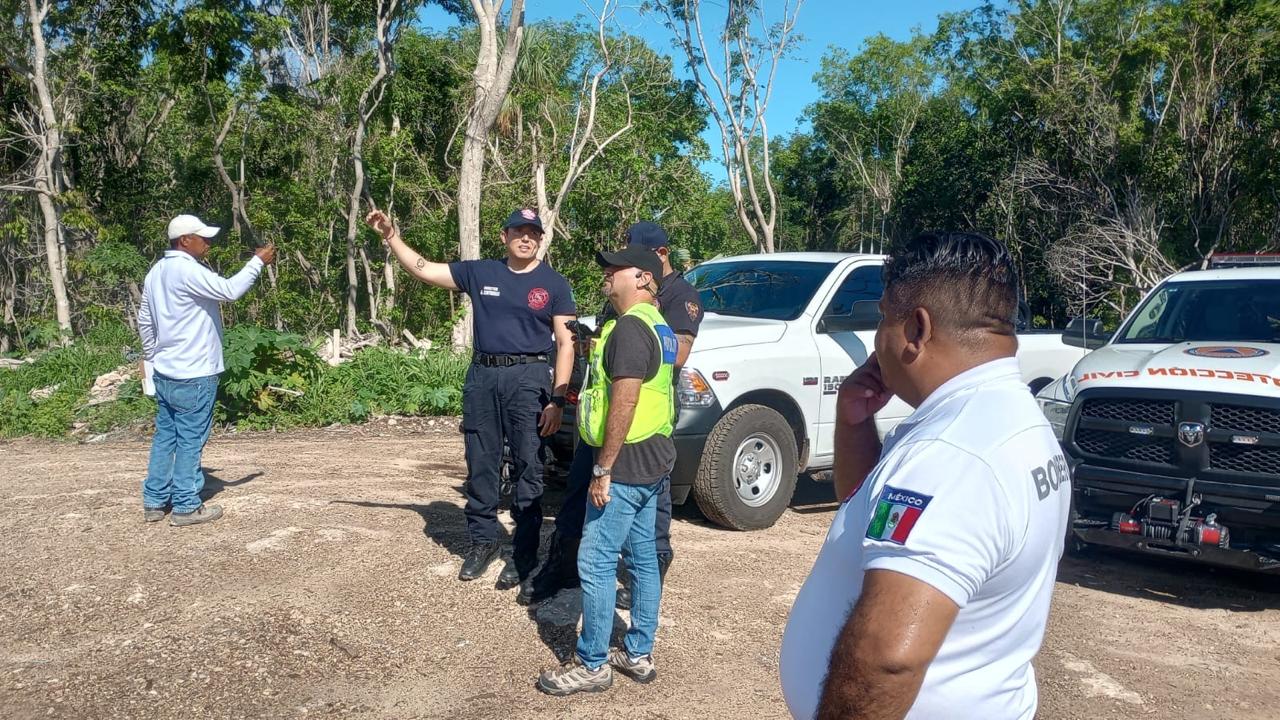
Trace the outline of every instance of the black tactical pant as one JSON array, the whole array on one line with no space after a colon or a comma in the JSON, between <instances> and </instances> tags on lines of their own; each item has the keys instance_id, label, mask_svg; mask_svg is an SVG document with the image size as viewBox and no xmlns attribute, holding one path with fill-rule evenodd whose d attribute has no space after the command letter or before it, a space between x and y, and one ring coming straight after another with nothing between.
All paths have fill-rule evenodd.
<instances>
[{"instance_id":1,"label":"black tactical pant","mask_svg":"<svg viewBox=\"0 0 1280 720\"><path fill-rule=\"evenodd\" d=\"M536 559L542 521L543 469L539 451L542 441L538 429L541 411L549 401L552 382L550 368L547 362L532 362L504 367L489 367L471 363L463 389L463 429L467 469L465 518L472 543L496 542L500 533L497 515L501 495L500 480L504 441L510 450L514 488L511 512L516 528L513 539L513 554L518 559Z\"/></svg>"}]
</instances>

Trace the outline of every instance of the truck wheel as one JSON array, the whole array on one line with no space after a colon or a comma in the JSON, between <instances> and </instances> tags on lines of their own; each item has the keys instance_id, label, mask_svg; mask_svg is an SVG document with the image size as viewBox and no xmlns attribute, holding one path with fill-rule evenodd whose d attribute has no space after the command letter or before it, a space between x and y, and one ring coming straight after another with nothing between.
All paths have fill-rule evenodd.
<instances>
[{"instance_id":1,"label":"truck wheel","mask_svg":"<svg viewBox=\"0 0 1280 720\"><path fill-rule=\"evenodd\" d=\"M797 482L796 445L792 429L783 416L769 407L749 404L735 408L723 416L709 434L698 472L693 482L692 491L698 507L708 519L719 525L736 530L756 530L772 526L790 503Z\"/></svg>"}]
</instances>

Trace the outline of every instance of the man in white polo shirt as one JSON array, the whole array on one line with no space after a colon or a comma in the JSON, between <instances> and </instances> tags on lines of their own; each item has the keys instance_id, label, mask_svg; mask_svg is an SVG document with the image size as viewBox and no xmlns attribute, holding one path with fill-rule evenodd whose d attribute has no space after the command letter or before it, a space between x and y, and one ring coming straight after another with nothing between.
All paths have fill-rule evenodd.
<instances>
[{"instance_id":1,"label":"man in white polo shirt","mask_svg":"<svg viewBox=\"0 0 1280 720\"><path fill-rule=\"evenodd\" d=\"M252 286L265 263L273 262L275 250L271 244L257 249L243 268L231 278L222 278L200 262L209 251L209 242L220 230L191 215L173 217L167 228L171 247L147 274L137 319L146 361L151 365L157 405L156 427L143 492L144 521L153 522L164 520L166 507L172 508L170 523L176 527L214 521L223 515L220 506L203 504L199 495L205 481L200 464L202 451L210 433L219 375L223 371L222 328L219 303L239 300Z\"/></svg>"},{"instance_id":2,"label":"man in white polo shirt","mask_svg":"<svg viewBox=\"0 0 1280 720\"><path fill-rule=\"evenodd\" d=\"M966 233L920 235L886 261L876 353L842 385L838 399L835 475L836 496L843 499L821 551L793 606L783 640L780 675L786 701L794 717L847 720L881 718L1033 718L1038 703L1032 660L1042 641L1069 509L1070 485L1066 462L1053 434L1020 376L1014 325L1018 298L1016 273L1006 248L988 237ZM872 417L895 394L916 410L880 443Z\"/></svg>"}]
</instances>

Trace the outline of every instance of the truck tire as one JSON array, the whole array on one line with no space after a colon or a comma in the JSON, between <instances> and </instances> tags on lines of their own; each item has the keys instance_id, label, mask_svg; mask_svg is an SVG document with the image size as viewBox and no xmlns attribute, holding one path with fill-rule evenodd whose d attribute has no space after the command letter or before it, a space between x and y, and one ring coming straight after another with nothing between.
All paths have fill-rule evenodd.
<instances>
[{"instance_id":1,"label":"truck tire","mask_svg":"<svg viewBox=\"0 0 1280 720\"><path fill-rule=\"evenodd\" d=\"M793 429L781 414L767 406L749 404L734 408L720 419L709 434L698 471L693 481L692 492L699 509L713 523L735 530L758 530L772 526L790 503L797 481L797 452Z\"/></svg>"}]
</instances>

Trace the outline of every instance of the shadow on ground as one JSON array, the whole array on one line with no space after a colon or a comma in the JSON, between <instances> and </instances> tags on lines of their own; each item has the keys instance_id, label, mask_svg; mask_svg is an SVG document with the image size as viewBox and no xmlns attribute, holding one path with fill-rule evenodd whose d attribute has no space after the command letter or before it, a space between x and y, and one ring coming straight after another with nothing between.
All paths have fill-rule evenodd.
<instances>
[{"instance_id":1,"label":"shadow on ground","mask_svg":"<svg viewBox=\"0 0 1280 720\"><path fill-rule=\"evenodd\" d=\"M444 501L433 501L427 504L413 503L394 503L358 500L332 500L332 504L348 505L357 507L409 511L418 514L423 522L423 534L438 545L459 558L464 557L470 545L462 508L457 504ZM500 526L499 543L509 544L510 538L505 528Z\"/></svg>"},{"instance_id":2,"label":"shadow on ground","mask_svg":"<svg viewBox=\"0 0 1280 720\"><path fill-rule=\"evenodd\" d=\"M1239 612L1256 612L1274 608L1280 604L1280 576L1268 575L1098 547L1089 547L1081 554L1064 556L1059 565L1058 581L1105 592L1199 609L1221 609Z\"/></svg>"},{"instance_id":3,"label":"shadow on ground","mask_svg":"<svg viewBox=\"0 0 1280 720\"><path fill-rule=\"evenodd\" d=\"M225 481L216 474L220 470L216 468L203 468L205 479L204 486L200 494L202 500L208 501L223 491L226 487L236 487L247 483L262 476L263 472L255 472L233 481Z\"/></svg>"}]
</instances>

